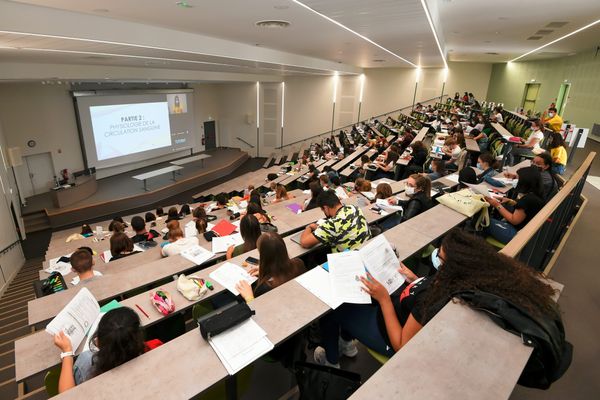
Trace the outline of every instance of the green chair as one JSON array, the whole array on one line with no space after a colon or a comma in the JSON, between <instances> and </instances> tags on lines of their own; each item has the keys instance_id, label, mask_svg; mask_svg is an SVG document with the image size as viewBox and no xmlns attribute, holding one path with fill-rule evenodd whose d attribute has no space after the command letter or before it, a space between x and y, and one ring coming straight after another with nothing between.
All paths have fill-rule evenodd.
<instances>
[{"instance_id":1,"label":"green chair","mask_svg":"<svg viewBox=\"0 0 600 400\"><path fill-rule=\"evenodd\" d=\"M212 305L208 302L202 302L204 303L199 303L195 304L192 308L192 318L196 321L201 317L213 311L214 309Z\"/></svg>"},{"instance_id":2,"label":"green chair","mask_svg":"<svg viewBox=\"0 0 600 400\"><path fill-rule=\"evenodd\" d=\"M47 372L44 378L44 383L46 391L49 397L55 396L59 394L58 387L61 370L61 367L56 368L52 369Z\"/></svg>"},{"instance_id":3,"label":"green chair","mask_svg":"<svg viewBox=\"0 0 600 400\"><path fill-rule=\"evenodd\" d=\"M389 357L383 355L367 347L367 350L370 355L377 361L381 364L383 365L384 364L389 360Z\"/></svg>"},{"instance_id":4,"label":"green chair","mask_svg":"<svg viewBox=\"0 0 600 400\"><path fill-rule=\"evenodd\" d=\"M491 236L487 236L485 239L488 243L499 249L501 249L505 247L505 244L502 243L497 240Z\"/></svg>"}]
</instances>

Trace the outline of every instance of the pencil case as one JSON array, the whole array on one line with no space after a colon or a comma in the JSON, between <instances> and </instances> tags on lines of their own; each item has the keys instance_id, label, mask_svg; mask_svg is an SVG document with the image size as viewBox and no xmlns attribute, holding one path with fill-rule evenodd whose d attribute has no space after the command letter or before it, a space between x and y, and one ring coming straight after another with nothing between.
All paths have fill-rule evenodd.
<instances>
[{"instance_id":1,"label":"pencil case","mask_svg":"<svg viewBox=\"0 0 600 400\"><path fill-rule=\"evenodd\" d=\"M206 340L223 332L245 321L256 313L245 303L238 303L230 307L217 310L209 314L198 319L197 321L202 337Z\"/></svg>"}]
</instances>

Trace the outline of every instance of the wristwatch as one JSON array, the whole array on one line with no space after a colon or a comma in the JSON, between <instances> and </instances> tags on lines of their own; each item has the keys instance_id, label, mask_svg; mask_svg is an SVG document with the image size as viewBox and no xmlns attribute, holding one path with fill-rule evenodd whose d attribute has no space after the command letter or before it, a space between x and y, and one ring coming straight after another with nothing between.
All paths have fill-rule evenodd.
<instances>
[{"instance_id":1,"label":"wristwatch","mask_svg":"<svg viewBox=\"0 0 600 400\"><path fill-rule=\"evenodd\" d=\"M61 360L65 358L65 357L74 356L74 355L73 351L69 351L67 352L61 352L60 354Z\"/></svg>"}]
</instances>

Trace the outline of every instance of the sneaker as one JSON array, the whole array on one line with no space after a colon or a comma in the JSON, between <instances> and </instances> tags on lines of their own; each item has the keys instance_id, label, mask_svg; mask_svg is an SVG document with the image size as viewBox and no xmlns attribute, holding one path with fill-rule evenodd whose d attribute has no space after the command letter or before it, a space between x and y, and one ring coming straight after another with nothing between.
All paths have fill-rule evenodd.
<instances>
[{"instance_id":1,"label":"sneaker","mask_svg":"<svg viewBox=\"0 0 600 400\"><path fill-rule=\"evenodd\" d=\"M351 358L355 357L358 353L358 349L354 340L346 341L340 338L339 341L339 348L340 354L341 354L345 356Z\"/></svg>"},{"instance_id":2,"label":"sneaker","mask_svg":"<svg viewBox=\"0 0 600 400\"><path fill-rule=\"evenodd\" d=\"M340 365L339 363L335 364L330 363L327 359L326 354L326 352L324 348L320 346L319 346L315 348L314 353L314 359L317 364L325 366L332 367L339 369L340 369Z\"/></svg>"}]
</instances>

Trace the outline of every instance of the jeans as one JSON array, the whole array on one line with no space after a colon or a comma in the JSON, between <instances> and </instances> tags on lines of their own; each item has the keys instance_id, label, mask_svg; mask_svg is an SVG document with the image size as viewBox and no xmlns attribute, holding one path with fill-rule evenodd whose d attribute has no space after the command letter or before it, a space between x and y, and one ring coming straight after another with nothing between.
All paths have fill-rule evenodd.
<instances>
[{"instance_id":1,"label":"jeans","mask_svg":"<svg viewBox=\"0 0 600 400\"><path fill-rule=\"evenodd\" d=\"M328 314L320 320L322 339L322 344L325 349L328 361L333 364L339 363L339 352L338 343L341 329L343 329L347 334L356 339L371 349L390 358L394 353L393 348L387 344L377 324L377 315L378 305L374 304L354 304L344 303L335 310Z\"/></svg>"},{"instance_id":2,"label":"jeans","mask_svg":"<svg viewBox=\"0 0 600 400\"><path fill-rule=\"evenodd\" d=\"M485 228L484 232L490 235L500 242L504 244L508 243L516 234L518 231L513 225L506 221L491 218L489 227Z\"/></svg>"},{"instance_id":3,"label":"jeans","mask_svg":"<svg viewBox=\"0 0 600 400\"><path fill-rule=\"evenodd\" d=\"M559 164L553 164L552 167L552 172L556 174L563 175L565 171L565 165Z\"/></svg>"}]
</instances>

